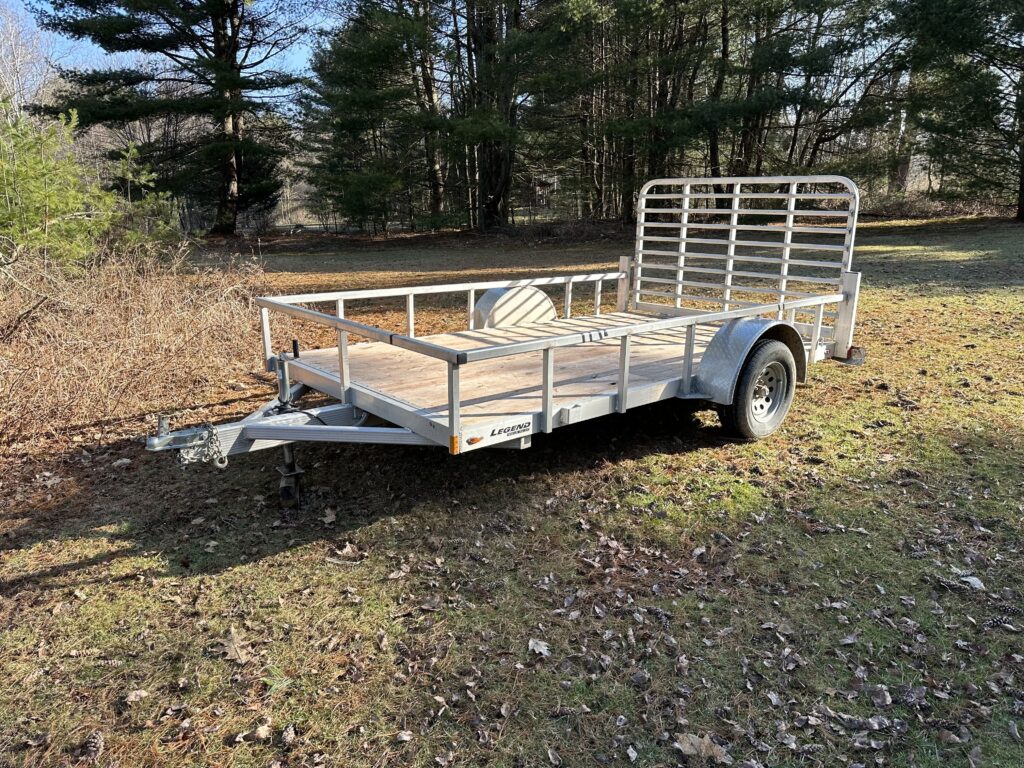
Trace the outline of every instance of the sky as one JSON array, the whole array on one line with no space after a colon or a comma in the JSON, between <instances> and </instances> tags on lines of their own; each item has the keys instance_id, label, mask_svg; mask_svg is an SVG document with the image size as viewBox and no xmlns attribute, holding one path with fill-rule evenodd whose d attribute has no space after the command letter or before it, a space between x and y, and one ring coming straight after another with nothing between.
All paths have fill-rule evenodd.
<instances>
[{"instance_id":1,"label":"sky","mask_svg":"<svg viewBox=\"0 0 1024 768\"><path fill-rule=\"evenodd\" d=\"M0 0L0 10L9 9L25 27L42 35L46 42L46 49L53 65L65 68L109 68L123 58L128 62L136 60L133 56L126 54L116 54L112 56L89 41L71 40L55 34L39 29L29 9L29 4L19 0ZM306 71L314 43L315 33L311 32L301 43L293 45L273 60L273 66L295 74L302 74ZM311 19L311 26L324 27L325 21L320 15Z\"/></svg>"}]
</instances>

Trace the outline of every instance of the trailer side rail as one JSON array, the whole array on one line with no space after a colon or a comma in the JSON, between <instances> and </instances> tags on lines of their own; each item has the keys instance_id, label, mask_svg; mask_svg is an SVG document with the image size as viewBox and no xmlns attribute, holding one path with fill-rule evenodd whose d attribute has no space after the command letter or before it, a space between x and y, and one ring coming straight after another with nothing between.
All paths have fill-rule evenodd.
<instances>
[{"instance_id":1,"label":"trailer side rail","mask_svg":"<svg viewBox=\"0 0 1024 768\"><path fill-rule=\"evenodd\" d=\"M807 346L812 360L820 342L824 306L845 300L845 294L837 293L715 312L708 312L657 318L639 323L591 332L563 334L528 341L485 346L469 350L460 350L429 343L291 304L280 298L260 298L257 303L266 311L277 311L338 329L339 333L373 331L372 339L383 340L387 336L388 343L444 361L448 367L448 426L449 448L452 453L460 453L465 446L460 446L460 385L461 367L474 362L541 351L543 355L542 401L545 405L542 416L543 432L553 429L553 397L555 350L560 347L616 339L620 343L617 411L626 411L629 385L631 341L635 336L673 329L687 329L687 342L681 351L680 370L685 372L682 386L688 390L693 371L694 331L698 325L722 322L736 318L766 315L779 315L791 321L797 311L814 310L815 319ZM302 295L305 301L317 301L319 294ZM618 279L618 273L611 273L601 279ZM341 346L338 354L345 355L348 346ZM344 362L338 371L348 368ZM331 294L325 301L335 300Z\"/></svg>"}]
</instances>

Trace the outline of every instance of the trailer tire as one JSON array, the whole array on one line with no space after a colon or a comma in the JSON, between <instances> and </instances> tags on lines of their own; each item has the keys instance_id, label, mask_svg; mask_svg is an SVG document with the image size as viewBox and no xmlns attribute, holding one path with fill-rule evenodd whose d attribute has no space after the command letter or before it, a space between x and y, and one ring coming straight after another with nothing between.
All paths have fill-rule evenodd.
<instances>
[{"instance_id":1,"label":"trailer tire","mask_svg":"<svg viewBox=\"0 0 1024 768\"><path fill-rule=\"evenodd\" d=\"M721 414L723 428L734 437L750 440L766 437L778 429L788 412L794 396L797 375L796 364L792 352L785 343L772 339L762 339L755 344L741 370L731 404L723 407Z\"/></svg>"}]
</instances>

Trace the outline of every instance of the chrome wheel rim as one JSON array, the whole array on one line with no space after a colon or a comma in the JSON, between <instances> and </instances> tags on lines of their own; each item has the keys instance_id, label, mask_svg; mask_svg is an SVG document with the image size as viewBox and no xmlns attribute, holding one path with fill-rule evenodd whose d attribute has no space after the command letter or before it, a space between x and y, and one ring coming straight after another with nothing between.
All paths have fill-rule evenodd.
<instances>
[{"instance_id":1,"label":"chrome wheel rim","mask_svg":"<svg viewBox=\"0 0 1024 768\"><path fill-rule=\"evenodd\" d=\"M785 404L786 396L788 389L788 375L784 366L779 362L775 361L767 364L758 375L754 385L750 406L751 417L755 420L763 423L772 421Z\"/></svg>"}]
</instances>

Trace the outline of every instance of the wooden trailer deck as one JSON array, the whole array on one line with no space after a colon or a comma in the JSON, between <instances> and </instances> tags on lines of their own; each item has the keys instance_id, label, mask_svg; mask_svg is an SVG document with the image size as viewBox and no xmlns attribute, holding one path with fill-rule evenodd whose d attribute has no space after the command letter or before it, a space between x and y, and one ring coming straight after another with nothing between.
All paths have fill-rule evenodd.
<instances>
[{"instance_id":1,"label":"wooden trailer deck","mask_svg":"<svg viewBox=\"0 0 1024 768\"><path fill-rule=\"evenodd\" d=\"M449 419L448 365L443 361L382 342L351 344L348 349L350 378L354 404L372 413L410 428L436 427L439 441L447 442ZM464 439L493 444L502 441L492 431L541 419L543 412L543 353L538 351L465 364L461 378L461 431ZM554 358L553 408L556 425L574 422L573 408L581 419L615 411L618 388L620 339L612 338L557 349ZM679 328L634 336L629 369L627 403L631 407L677 396L684 373L685 328ZM418 337L423 341L463 351L581 332L592 332L655 320L657 315L626 312L617 312L593 316L572 317L534 325L474 330ZM341 393L338 348L306 350L290 364L292 378L329 394ZM718 324L698 326L695 336L694 371Z\"/></svg>"}]
</instances>

